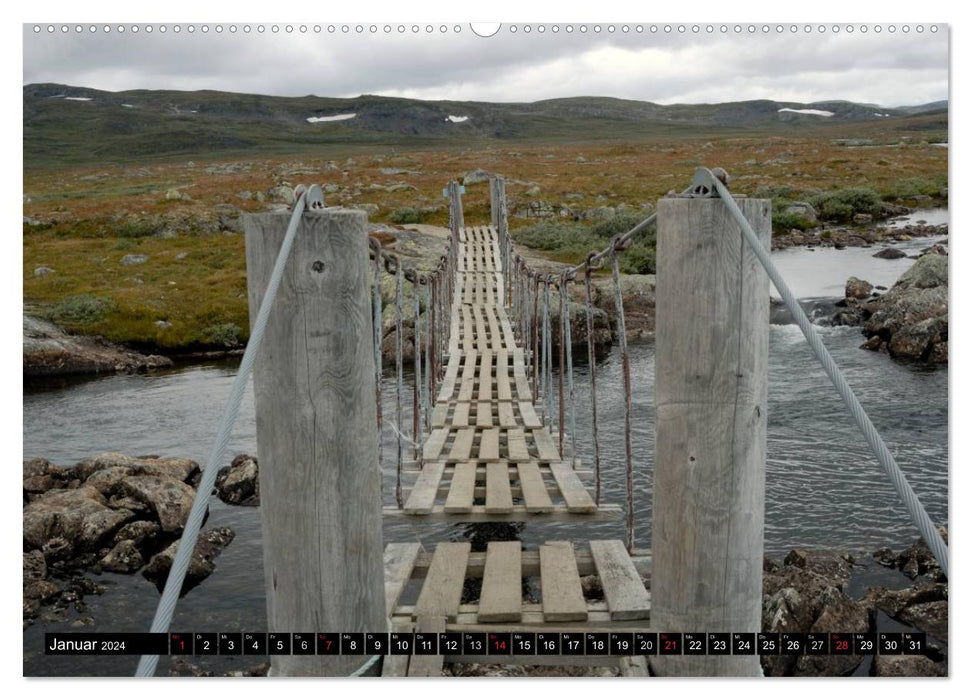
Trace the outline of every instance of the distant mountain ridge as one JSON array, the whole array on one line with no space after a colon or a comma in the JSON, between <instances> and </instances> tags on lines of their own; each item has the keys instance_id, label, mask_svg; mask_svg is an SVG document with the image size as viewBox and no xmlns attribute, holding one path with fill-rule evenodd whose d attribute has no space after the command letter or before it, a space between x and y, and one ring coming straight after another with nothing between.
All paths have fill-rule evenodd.
<instances>
[{"instance_id":1,"label":"distant mountain ridge","mask_svg":"<svg viewBox=\"0 0 971 700\"><path fill-rule=\"evenodd\" d=\"M850 123L943 112L946 120L947 101L894 109L843 101L801 103L758 100L713 104L660 104L644 101L588 96L551 99L528 103L495 103L468 101L431 101L370 95L348 98L271 96L213 91L136 90L109 92L83 87L46 83L23 86L24 161L89 160L215 151L284 148L298 143L315 144L533 138L589 139L672 133L697 127L712 129L797 128L825 123Z\"/></svg>"}]
</instances>

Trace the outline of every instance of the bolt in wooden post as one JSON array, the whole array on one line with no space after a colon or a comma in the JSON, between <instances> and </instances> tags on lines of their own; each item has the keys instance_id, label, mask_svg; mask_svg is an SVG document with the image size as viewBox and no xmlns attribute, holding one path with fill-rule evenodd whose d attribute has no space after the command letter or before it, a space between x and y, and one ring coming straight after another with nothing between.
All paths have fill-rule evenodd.
<instances>
[{"instance_id":1,"label":"bolt in wooden post","mask_svg":"<svg viewBox=\"0 0 971 700\"><path fill-rule=\"evenodd\" d=\"M368 277L368 218L364 212L334 209L304 213L254 371L264 565L268 632L379 632L386 629L382 553L380 471L378 460L374 363ZM244 216L251 324L255 318L290 218L287 212ZM273 676L346 676L366 662L367 656L271 655Z\"/></svg>"},{"instance_id":2,"label":"bolt in wooden post","mask_svg":"<svg viewBox=\"0 0 971 700\"><path fill-rule=\"evenodd\" d=\"M765 475L769 280L725 204L718 198L664 198L658 204L656 327L656 456L653 497L652 629L673 632L760 632ZM761 676L758 655L746 656L660 656L650 661L660 675L723 676ZM737 203L765 247L769 246L771 231L770 201L741 199Z\"/></svg>"}]
</instances>

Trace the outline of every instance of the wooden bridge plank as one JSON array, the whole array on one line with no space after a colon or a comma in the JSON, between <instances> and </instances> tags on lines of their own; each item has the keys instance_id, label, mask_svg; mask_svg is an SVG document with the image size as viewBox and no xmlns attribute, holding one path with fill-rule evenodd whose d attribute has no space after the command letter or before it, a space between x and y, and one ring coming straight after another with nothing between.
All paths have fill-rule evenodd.
<instances>
[{"instance_id":1,"label":"wooden bridge plank","mask_svg":"<svg viewBox=\"0 0 971 700\"><path fill-rule=\"evenodd\" d=\"M428 655L415 653L411 657L407 672L407 677L438 677L442 675L444 655ZM446 631L446 619L442 616L433 616L419 615L414 628L416 632L431 633L442 633ZM386 655L385 659L390 658Z\"/></svg>"},{"instance_id":2,"label":"wooden bridge plank","mask_svg":"<svg viewBox=\"0 0 971 700\"><path fill-rule=\"evenodd\" d=\"M527 512L534 513L545 513L553 511L553 505L537 464L533 463L518 463L518 473L521 490Z\"/></svg>"},{"instance_id":3,"label":"wooden bridge plank","mask_svg":"<svg viewBox=\"0 0 971 700\"><path fill-rule=\"evenodd\" d=\"M471 453L475 431L474 428L462 428L457 431L456 436L449 454L449 461L465 462L469 460Z\"/></svg>"},{"instance_id":4,"label":"wooden bridge plank","mask_svg":"<svg viewBox=\"0 0 971 700\"><path fill-rule=\"evenodd\" d=\"M455 404L451 425L454 427L467 427L469 424L469 412L470 404L466 402L460 402Z\"/></svg>"},{"instance_id":5,"label":"wooden bridge plank","mask_svg":"<svg viewBox=\"0 0 971 700\"><path fill-rule=\"evenodd\" d=\"M427 462L434 461L438 459L442 451L449 433L448 428L434 428L425 443L423 449L423 459Z\"/></svg>"},{"instance_id":6,"label":"wooden bridge plank","mask_svg":"<svg viewBox=\"0 0 971 700\"><path fill-rule=\"evenodd\" d=\"M420 543L391 543L385 546L384 557L385 603L388 618L393 615L398 601L405 586L410 579L412 571L421 549Z\"/></svg>"},{"instance_id":7,"label":"wooden bridge plank","mask_svg":"<svg viewBox=\"0 0 971 700\"><path fill-rule=\"evenodd\" d=\"M536 412L535 408L531 402L521 400L519 403L520 414L522 417L524 426L531 429L542 428L543 424Z\"/></svg>"},{"instance_id":8,"label":"wooden bridge plank","mask_svg":"<svg viewBox=\"0 0 971 700\"><path fill-rule=\"evenodd\" d=\"M522 617L522 588L521 542L488 542L485 566L477 618L481 622L519 622Z\"/></svg>"},{"instance_id":9,"label":"wooden bridge plank","mask_svg":"<svg viewBox=\"0 0 971 700\"><path fill-rule=\"evenodd\" d=\"M448 412L448 404L436 404L432 411L431 424L432 428L441 428L445 426Z\"/></svg>"},{"instance_id":10,"label":"wooden bridge plank","mask_svg":"<svg viewBox=\"0 0 971 700\"><path fill-rule=\"evenodd\" d=\"M639 575L631 562L624 544L618 540L595 540L590 542L590 547L612 619L622 620L643 619L649 617L650 605L650 598Z\"/></svg>"},{"instance_id":11,"label":"wooden bridge plank","mask_svg":"<svg viewBox=\"0 0 971 700\"><path fill-rule=\"evenodd\" d=\"M447 542L438 544L413 613L413 618L425 615L434 616L444 616L449 621L455 621L461 599L465 578L466 567L471 546L468 542Z\"/></svg>"},{"instance_id":12,"label":"wooden bridge plank","mask_svg":"<svg viewBox=\"0 0 971 700\"><path fill-rule=\"evenodd\" d=\"M549 431L544 428L533 430L532 434L537 447L539 457L541 461L558 462L561 458Z\"/></svg>"},{"instance_id":13,"label":"wooden bridge plank","mask_svg":"<svg viewBox=\"0 0 971 700\"><path fill-rule=\"evenodd\" d=\"M563 463L554 463L549 466L567 505L568 511L574 513L588 513L597 511L596 504L571 467Z\"/></svg>"},{"instance_id":14,"label":"wooden bridge plank","mask_svg":"<svg viewBox=\"0 0 971 700\"><path fill-rule=\"evenodd\" d=\"M488 428L481 431L479 450L479 460L484 461L490 461L494 462L499 460L499 428Z\"/></svg>"},{"instance_id":15,"label":"wooden bridge plank","mask_svg":"<svg viewBox=\"0 0 971 700\"><path fill-rule=\"evenodd\" d=\"M498 412L499 426L503 428L509 428L517 426L515 419L511 402L503 402L498 403Z\"/></svg>"},{"instance_id":16,"label":"wooden bridge plank","mask_svg":"<svg viewBox=\"0 0 971 700\"><path fill-rule=\"evenodd\" d=\"M478 401L492 401L492 396L493 379L492 374L493 354L491 350L485 350L482 354L482 359L479 374Z\"/></svg>"},{"instance_id":17,"label":"wooden bridge plank","mask_svg":"<svg viewBox=\"0 0 971 700\"><path fill-rule=\"evenodd\" d=\"M425 464L416 481L403 508L407 514L423 514L431 512L435 502L445 467L445 462L433 462Z\"/></svg>"},{"instance_id":18,"label":"wooden bridge plank","mask_svg":"<svg viewBox=\"0 0 971 700\"><path fill-rule=\"evenodd\" d=\"M571 621L586 621L588 616L587 606L583 596L577 564L571 542L553 541L540 545L540 567L542 594L542 607L544 620L552 622Z\"/></svg>"},{"instance_id":19,"label":"wooden bridge plank","mask_svg":"<svg viewBox=\"0 0 971 700\"><path fill-rule=\"evenodd\" d=\"M510 461L517 462L527 462L530 458L526 443L524 430L520 428L515 428L507 431L507 456Z\"/></svg>"},{"instance_id":20,"label":"wooden bridge plank","mask_svg":"<svg viewBox=\"0 0 971 700\"><path fill-rule=\"evenodd\" d=\"M477 403L476 427L481 428L491 428L493 425L492 406L491 402L481 401Z\"/></svg>"},{"instance_id":21,"label":"wooden bridge plank","mask_svg":"<svg viewBox=\"0 0 971 700\"><path fill-rule=\"evenodd\" d=\"M466 513L471 511L473 507L476 476L476 465L471 463L455 464L451 479L451 483L444 506L444 513Z\"/></svg>"},{"instance_id":22,"label":"wooden bridge plank","mask_svg":"<svg viewBox=\"0 0 971 700\"><path fill-rule=\"evenodd\" d=\"M498 514L511 512L513 507L509 474L509 468L507 464L491 463L486 465L486 499L485 512Z\"/></svg>"}]
</instances>

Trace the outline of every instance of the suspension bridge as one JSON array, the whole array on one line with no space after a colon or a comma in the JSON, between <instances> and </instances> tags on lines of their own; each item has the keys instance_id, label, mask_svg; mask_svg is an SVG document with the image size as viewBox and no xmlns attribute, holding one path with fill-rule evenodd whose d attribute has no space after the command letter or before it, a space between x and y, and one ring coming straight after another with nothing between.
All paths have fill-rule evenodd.
<instances>
[{"instance_id":1,"label":"suspension bridge","mask_svg":"<svg viewBox=\"0 0 971 700\"><path fill-rule=\"evenodd\" d=\"M320 187L299 188L293 213L252 215L246 221L247 265L252 333L151 629L167 631L248 376L254 377L269 632L556 632L667 631L756 632L760 630L767 372L769 279L774 282L945 572L948 552L923 508L765 252L772 227L769 202L729 195L722 172L700 169L682 195L660 199L656 213L576 266L552 274L534 269L517 253L509 235L503 177L490 180L491 222L466 226L459 184L448 183L450 233L435 269L417 270L369 236L366 213L325 207ZM653 468L652 550L636 550L630 404L632 391L617 260L635 237L650 226L657 226L656 376L656 453ZM581 286L589 358L595 356L591 277L608 264L613 280L625 394L625 504L602 503L595 361L591 361L589 394L579 392L573 373L572 283ZM482 553L466 542L383 542L382 518L408 519L417 533L425 523L576 523L624 519L625 540L550 540L528 549L519 541L490 541ZM323 656L271 655L273 675L441 675L443 655ZM658 656L651 660L654 673L684 675L760 675L758 656ZM394 278L394 410L382 401L383 280ZM382 506L379 439L386 422L396 433L394 506ZM593 465L578 460L575 412L582 402L591 413ZM599 665L617 664L626 675L646 675L646 660L631 653L591 657ZM519 663L591 664L589 657L531 656ZM405 386L404 332L411 323L411 389ZM604 597L585 598L581 577L596 575ZM137 675L153 675L157 657L142 657ZM451 657L458 661L495 661L484 653ZM412 425L404 426L405 402L411 402ZM523 579L539 582L525 596Z\"/></svg>"}]
</instances>

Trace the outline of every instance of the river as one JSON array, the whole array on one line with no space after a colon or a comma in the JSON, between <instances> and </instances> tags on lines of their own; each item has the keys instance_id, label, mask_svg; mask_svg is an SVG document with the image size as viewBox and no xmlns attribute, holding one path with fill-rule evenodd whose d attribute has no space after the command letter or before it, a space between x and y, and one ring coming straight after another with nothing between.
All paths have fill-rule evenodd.
<instances>
[{"instance_id":1,"label":"river","mask_svg":"<svg viewBox=\"0 0 971 700\"><path fill-rule=\"evenodd\" d=\"M881 546L904 547L919 536L891 487L795 325L772 325L770 335L765 534L766 555L778 557L797 547L868 552ZM63 381L30 388L24 395L24 458L42 456L64 466L102 451L186 457L205 462L238 362L213 362L147 374ZM888 356L858 349L864 337L854 328L818 327L823 339L936 524L948 522L948 369L924 370L892 361ZM259 508L230 507L214 498L207 527L230 526L237 538L216 560L217 572L179 601L172 631L260 631L266 628ZM875 260L874 249L816 250L797 248L774 253L772 257L799 298L811 306L812 300L837 296L851 274L888 287L913 260ZM653 342L632 344L634 495L637 547L650 547L654 355ZM605 502L625 504L622 400L619 350L615 347L598 363L598 397ZM140 576L105 574L92 577L111 587L105 595L84 598L94 622L83 631L144 631L149 627L158 598L155 587ZM29 675L129 675L135 668L136 658L44 657L40 652L44 632L68 631L75 614L65 623L35 624L24 631L24 674ZM587 524L527 526L521 537L530 544L552 539L624 538L623 520ZM432 543L465 536L461 526L404 523L396 519L385 519L385 540ZM585 465L592 465L589 435L589 369L581 363L576 372L578 453ZM229 447L230 452L257 454L252 389L246 395ZM384 503L393 506L395 436L386 425L383 437ZM239 659L212 657L206 660L216 672L246 666ZM894 244L910 254L931 244L929 238ZM389 375L383 383L385 406L393 406L394 386ZM158 674L165 674L169 659L161 659Z\"/></svg>"}]
</instances>

